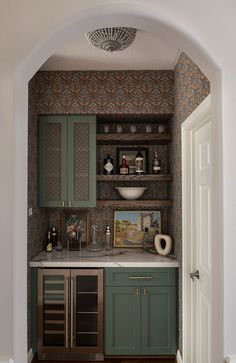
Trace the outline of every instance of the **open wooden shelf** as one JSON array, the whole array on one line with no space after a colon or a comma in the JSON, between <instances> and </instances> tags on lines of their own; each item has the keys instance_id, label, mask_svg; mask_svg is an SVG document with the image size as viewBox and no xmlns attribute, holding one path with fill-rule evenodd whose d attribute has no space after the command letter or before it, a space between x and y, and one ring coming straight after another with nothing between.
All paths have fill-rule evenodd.
<instances>
[{"instance_id":1,"label":"open wooden shelf","mask_svg":"<svg viewBox=\"0 0 236 363\"><path fill-rule=\"evenodd\" d=\"M101 207L120 208L151 208L149 207L156 208L162 208L171 207L172 205L172 201L170 200L127 200L121 199L123 200L97 200L97 207Z\"/></svg>"},{"instance_id":2,"label":"open wooden shelf","mask_svg":"<svg viewBox=\"0 0 236 363\"><path fill-rule=\"evenodd\" d=\"M151 133L131 133L127 134L121 133L112 134L106 133L108 134L97 134L97 142L99 143L120 144L144 144L166 144L171 141L172 137L171 138L171 134Z\"/></svg>"},{"instance_id":3,"label":"open wooden shelf","mask_svg":"<svg viewBox=\"0 0 236 363\"><path fill-rule=\"evenodd\" d=\"M139 181L158 182L168 182L172 180L172 176L170 175L153 174L149 174L135 175L137 174L121 175L117 174L111 175L106 175L100 174L102 175L97 175L96 179L100 182L122 182Z\"/></svg>"}]
</instances>

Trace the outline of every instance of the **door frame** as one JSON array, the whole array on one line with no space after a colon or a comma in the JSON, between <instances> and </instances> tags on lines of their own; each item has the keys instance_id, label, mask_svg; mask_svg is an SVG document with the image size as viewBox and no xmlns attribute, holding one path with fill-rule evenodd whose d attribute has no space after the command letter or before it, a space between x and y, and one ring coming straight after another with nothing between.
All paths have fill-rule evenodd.
<instances>
[{"instance_id":1,"label":"door frame","mask_svg":"<svg viewBox=\"0 0 236 363\"><path fill-rule=\"evenodd\" d=\"M211 96L209 95L193 112L184 122L181 127L182 139L182 230L183 228L182 236L183 240L182 249L182 291L183 295L182 299L183 323L183 363L189 362L189 358L193 353L193 338L191 332L193 324L192 304L193 292L191 281L189 274L191 272L193 265L191 250L195 248L193 236L194 223L192 213L193 197L193 191L192 187L193 183L192 147L193 139L193 133L202 126L208 122L211 122L212 117L211 112ZM215 332L212 325L212 336L214 336ZM212 219L212 229L213 227L213 217ZM212 345L214 340L213 338Z\"/></svg>"}]
</instances>

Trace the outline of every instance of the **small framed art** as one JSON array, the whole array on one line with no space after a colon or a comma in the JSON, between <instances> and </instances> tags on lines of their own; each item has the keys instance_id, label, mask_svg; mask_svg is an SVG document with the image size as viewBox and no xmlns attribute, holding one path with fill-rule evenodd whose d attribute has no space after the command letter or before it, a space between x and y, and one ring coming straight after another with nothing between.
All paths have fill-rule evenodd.
<instances>
[{"instance_id":1,"label":"small framed art","mask_svg":"<svg viewBox=\"0 0 236 363\"><path fill-rule=\"evenodd\" d=\"M62 243L64 248L68 247L72 250L79 250L81 246L87 244L88 240L88 212L79 210L67 210L62 212Z\"/></svg>"},{"instance_id":2,"label":"small framed art","mask_svg":"<svg viewBox=\"0 0 236 363\"><path fill-rule=\"evenodd\" d=\"M145 229L148 229L150 235L153 235L153 239L156 233L161 233L161 211L114 211L114 247L120 247L124 248L131 247L142 247Z\"/></svg>"},{"instance_id":3,"label":"small framed art","mask_svg":"<svg viewBox=\"0 0 236 363\"><path fill-rule=\"evenodd\" d=\"M122 155L126 155L126 160L129 167L129 174L135 174L135 159L138 152L138 148L117 148L117 172L119 175L119 168L121 164L122 160ZM147 174L148 174L148 148L141 148L141 152L143 156L143 165L144 173Z\"/></svg>"}]
</instances>

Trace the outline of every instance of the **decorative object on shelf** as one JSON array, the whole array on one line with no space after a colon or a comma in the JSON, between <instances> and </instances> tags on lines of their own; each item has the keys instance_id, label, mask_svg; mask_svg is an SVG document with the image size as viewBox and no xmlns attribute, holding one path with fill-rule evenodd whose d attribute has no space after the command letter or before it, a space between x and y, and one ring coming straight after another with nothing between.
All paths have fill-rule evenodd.
<instances>
[{"instance_id":1,"label":"decorative object on shelf","mask_svg":"<svg viewBox=\"0 0 236 363\"><path fill-rule=\"evenodd\" d=\"M158 132L161 133L165 133L166 129L165 125L163 124L159 124L158 127Z\"/></svg>"},{"instance_id":2,"label":"decorative object on shelf","mask_svg":"<svg viewBox=\"0 0 236 363\"><path fill-rule=\"evenodd\" d=\"M135 38L136 34L136 28L118 27L112 27L110 28L103 28L88 32L85 36L89 43L94 46L100 49L111 52L116 51L121 51L125 49L131 45Z\"/></svg>"},{"instance_id":3,"label":"decorative object on shelf","mask_svg":"<svg viewBox=\"0 0 236 363\"><path fill-rule=\"evenodd\" d=\"M121 125L119 123L116 127L116 129L117 133L121 133L122 131L123 130Z\"/></svg>"},{"instance_id":4,"label":"decorative object on shelf","mask_svg":"<svg viewBox=\"0 0 236 363\"><path fill-rule=\"evenodd\" d=\"M145 128L146 129L146 133L151 133L152 131L152 126L149 124L147 124Z\"/></svg>"},{"instance_id":5,"label":"decorative object on shelf","mask_svg":"<svg viewBox=\"0 0 236 363\"><path fill-rule=\"evenodd\" d=\"M97 236L97 232L98 228L96 224L93 224L91 227L91 240L89 240L89 242L87 246L87 250L93 252L101 251L103 248L103 247L100 241L98 241Z\"/></svg>"},{"instance_id":6,"label":"decorative object on shelf","mask_svg":"<svg viewBox=\"0 0 236 363\"><path fill-rule=\"evenodd\" d=\"M107 156L104 160L104 164L103 173L106 175L110 175L114 174L114 169L113 160L110 156L110 154L107 154Z\"/></svg>"},{"instance_id":7,"label":"decorative object on shelf","mask_svg":"<svg viewBox=\"0 0 236 363\"><path fill-rule=\"evenodd\" d=\"M129 173L129 167L127 163L126 156L127 155L123 154L122 157L121 163L119 169L119 174L124 175L130 174Z\"/></svg>"},{"instance_id":8,"label":"decorative object on shelf","mask_svg":"<svg viewBox=\"0 0 236 363\"><path fill-rule=\"evenodd\" d=\"M104 133L109 133L110 130L108 125L104 125Z\"/></svg>"},{"instance_id":9,"label":"decorative object on shelf","mask_svg":"<svg viewBox=\"0 0 236 363\"><path fill-rule=\"evenodd\" d=\"M154 234L161 233L161 211L114 211L114 247L120 247L124 248L129 247L143 247L143 241L145 228L148 228L149 232Z\"/></svg>"},{"instance_id":10,"label":"decorative object on shelf","mask_svg":"<svg viewBox=\"0 0 236 363\"><path fill-rule=\"evenodd\" d=\"M88 212L80 210L67 210L62 212L62 243L65 248L69 248L71 250L79 250L82 244L88 244Z\"/></svg>"},{"instance_id":11,"label":"decorative object on shelf","mask_svg":"<svg viewBox=\"0 0 236 363\"><path fill-rule=\"evenodd\" d=\"M143 166L143 160L144 160L143 156L141 152L141 148L139 146L138 151L135 158L135 170L136 174L138 174L139 175L144 173Z\"/></svg>"},{"instance_id":12,"label":"decorative object on shelf","mask_svg":"<svg viewBox=\"0 0 236 363\"><path fill-rule=\"evenodd\" d=\"M129 174L135 174L135 162L136 156L138 152L138 148L117 148L117 165L120 165L122 160L122 155L125 154L126 156L126 160L128 164L129 168ZM144 174L148 174L148 148L141 148L141 152L143 156L143 168ZM119 173L119 168L117 171L118 175Z\"/></svg>"},{"instance_id":13,"label":"decorative object on shelf","mask_svg":"<svg viewBox=\"0 0 236 363\"><path fill-rule=\"evenodd\" d=\"M136 133L137 130L136 125L131 125L130 128L130 132L132 133Z\"/></svg>"},{"instance_id":14,"label":"decorative object on shelf","mask_svg":"<svg viewBox=\"0 0 236 363\"><path fill-rule=\"evenodd\" d=\"M154 157L152 164L152 170L153 174L160 174L161 172L161 162L158 158L158 153L156 149Z\"/></svg>"},{"instance_id":15,"label":"decorative object on shelf","mask_svg":"<svg viewBox=\"0 0 236 363\"><path fill-rule=\"evenodd\" d=\"M164 256L168 255L171 251L172 245L172 240L170 236L168 235L160 234L158 234L155 236L154 243L157 253Z\"/></svg>"},{"instance_id":16,"label":"decorative object on shelf","mask_svg":"<svg viewBox=\"0 0 236 363\"><path fill-rule=\"evenodd\" d=\"M129 200L136 200L140 198L143 194L147 187L115 187L115 189L117 189L119 193L124 199Z\"/></svg>"}]
</instances>

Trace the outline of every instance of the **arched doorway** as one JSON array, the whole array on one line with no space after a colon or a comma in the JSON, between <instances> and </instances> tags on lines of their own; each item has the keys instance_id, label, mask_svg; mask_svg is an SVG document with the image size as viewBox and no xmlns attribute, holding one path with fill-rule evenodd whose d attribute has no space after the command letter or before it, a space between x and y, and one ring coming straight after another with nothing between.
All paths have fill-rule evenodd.
<instances>
[{"instance_id":1,"label":"arched doorway","mask_svg":"<svg viewBox=\"0 0 236 363\"><path fill-rule=\"evenodd\" d=\"M121 4L123 5L98 6L76 15L74 19L68 19L67 23L59 27L53 34L49 34L43 43L36 46L28 56L18 67L16 71L15 88L15 132L16 148L17 152L15 156L15 196L16 196L14 208L15 212L14 235L15 244L14 249L14 352L15 362L23 362L26 358L27 351L26 350L26 320L26 288L27 282L26 278L27 234L27 192L27 127L28 93L27 95L28 82L32 76L46 59L63 43L76 38L77 34L95 28L107 26L111 26L115 22L120 24L118 25L134 26L153 33L162 32L165 39L171 42L174 41L176 45L190 55L199 65L211 81L212 87L212 99L213 107L219 102L218 98L219 86L217 75L217 68L200 46L191 40L185 33L181 32L181 26L178 24L171 25L161 19L161 14L157 15L155 9L129 4ZM215 204L219 204L219 184L215 186ZM215 122L215 135L217 135L220 127L220 121ZM214 164L217 169L218 159L218 150L216 151ZM219 116L215 110L215 119L219 121ZM221 235L215 229L216 239ZM215 147L220 147L220 143ZM219 257L215 256L217 261Z\"/></svg>"}]
</instances>

